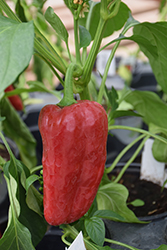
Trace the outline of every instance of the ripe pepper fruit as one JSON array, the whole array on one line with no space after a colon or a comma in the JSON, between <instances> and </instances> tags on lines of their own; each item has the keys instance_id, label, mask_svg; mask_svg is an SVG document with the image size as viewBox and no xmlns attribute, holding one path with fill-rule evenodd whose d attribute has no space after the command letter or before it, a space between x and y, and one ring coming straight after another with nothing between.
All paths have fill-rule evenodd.
<instances>
[{"instance_id":1,"label":"ripe pepper fruit","mask_svg":"<svg viewBox=\"0 0 167 250\"><path fill-rule=\"evenodd\" d=\"M19 111L23 110L23 103L19 95L12 95L14 96L9 96L8 98L10 102L17 111ZM9 92L14 90L14 89L13 85L8 86L5 90L5 92Z\"/></svg>"},{"instance_id":2,"label":"ripe pepper fruit","mask_svg":"<svg viewBox=\"0 0 167 250\"><path fill-rule=\"evenodd\" d=\"M106 113L101 105L93 101L84 100L62 108L56 105L47 105L41 110L38 123L43 143L43 154L42 161L43 165L44 215L47 222L52 225L57 225L71 223L77 220L87 212L91 205L96 195L101 179L103 175L106 158L106 145L108 130L108 122Z\"/></svg>"}]
</instances>

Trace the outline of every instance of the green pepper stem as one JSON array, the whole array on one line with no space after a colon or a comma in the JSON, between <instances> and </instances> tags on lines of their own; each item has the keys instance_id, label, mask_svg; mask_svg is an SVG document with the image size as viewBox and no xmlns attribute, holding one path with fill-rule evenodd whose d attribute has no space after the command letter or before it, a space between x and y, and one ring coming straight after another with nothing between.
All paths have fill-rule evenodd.
<instances>
[{"instance_id":1,"label":"green pepper stem","mask_svg":"<svg viewBox=\"0 0 167 250\"><path fill-rule=\"evenodd\" d=\"M64 107L62 106L68 106L72 104L76 103L78 102L74 99L73 92L73 73L74 71L77 67L77 65L73 63L71 63L68 67L66 72L64 88L64 94L63 98L58 104L58 106Z\"/></svg>"}]
</instances>

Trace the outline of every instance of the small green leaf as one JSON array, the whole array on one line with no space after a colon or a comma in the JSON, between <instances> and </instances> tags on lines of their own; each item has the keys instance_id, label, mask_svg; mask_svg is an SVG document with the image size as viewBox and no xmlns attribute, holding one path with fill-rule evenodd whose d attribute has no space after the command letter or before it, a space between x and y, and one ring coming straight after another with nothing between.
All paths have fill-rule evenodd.
<instances>
[{"instance_id":1,"label":"small green leaf","mask_svg":"<svg viewBox=\"0 0 167 250\"><path fill-rule=\"evenodd\" d=\"M103 246L104 242L105 234L105 228L104 223L100 218L96 217L91 217L90 219L86 219L85 221L85 225L86 231L87 232L89 236L93 241L94 242L100 246Z\"/></svg>"},{"instance_id":2,"label":"small green leaf","mask_svg":"<svg viewBox=\"0 0 167 250\"><path fill-rule=\"evenodd\" d=\"M1 92L12 83L14 82L17 77L27 66L28 65L33 54L34 33L34 29L33 22L21 23L19 23L6 17L0 15L0 45L1 43L0 52L0 66L1 64L0 71L0 92Z\"/></svg>"},{"instance_id":3,"label":"small green leaf","mask_svg":"<svg viewBox=\"0 0 167 250\"><path fill-rule=\"evenodd\" d=\"M139 199L135 199L135 200L127 204L130 205L134 205L132 206L137 207L144 206L145 203L143 203L145 202Z\"/></svg>"},{"instance_id":4,"label":"small green leaf","mask_svg":"<svg viewBox=\"0 0 167 250\"><path fill-rule=\"evenodd\" d=\"M39 176L34 174L34 175L29 176L26 180L26 192L32 184L36 181L39 180Z\"/></svg>"},{"instance_id":5,"label":"small green leaf","mask_svg":"<svg viewBox=\"0 0 167 250\"><path fill-rule=\"evenodd\" d=\"M91 41L91 36L88 30L83 26L79 25L79 30L80 44L80 48L88 47L90 45Z\"/></svg>"},{"instance_id":6,"label":"small green leaf","mask_svg":"<svg viewBox=\"0 0 167 250\"><path fill-rule=\"evenodd\" d=\"M126 187L121 184L112 182L103 186L100 186L100 187L97 193L97 199L98 209L101 210L110 210L115 212L124 218L126 222L145 223L145 222L139 220L135 215L127 206L126 202L129 194L127 189L126 188Z\"/></svg>"},{"instance_id":7,"label":"small green leaf","mask_svg":"<svg viewBox=\"0 0 167 250\"><path fill-rule=\"evenodd\" d=\"M46 20L49 22L53 29L54 29L61 39L67 43L68 41L68 33L64 25L61 20L54 11L53 8L49 7L48 7L46 11L44 17L45 15Z\"/></svg>"}]
</instances>

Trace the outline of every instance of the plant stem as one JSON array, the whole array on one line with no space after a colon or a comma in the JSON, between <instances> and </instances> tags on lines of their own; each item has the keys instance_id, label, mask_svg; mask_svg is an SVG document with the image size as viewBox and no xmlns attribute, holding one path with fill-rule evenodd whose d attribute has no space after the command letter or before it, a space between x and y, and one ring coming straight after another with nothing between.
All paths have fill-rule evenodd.
<instances>
[{"instance_id":1,"label":"plant stem","mask_svg":"<svg viewBox=\"0 0 167 250\"><path fill-rule=\"evenodd\" d=\"M45 59L41 54L35 53L35 55L42 59L44 62L45 60L45 62L50 68L54 74L58 79L63 86L64 86L64 82L62 78L60 76L55 69L47 59L46 61L46 57Z\"/></svg>"},{"instance_id":2,"label":"plant stem","mask_svg":"<svg viewBox=\"0 0 167 250\"><path fill-rule=\"evenodd\" d=\"M132 250L140 250L136 248L128 245L124 243L118 242L117 241L105 238L105 242L110 242L108 243L114 244L125 247Z\"/></svg>"},{"instance_id":3,"label":"plant stem","mask_svg":"<svg viewBox=\"0 0 167 250\"><path fill-rule=\"evenodd\" d=\"M159 140L160 141L165 143L166 145L167 143L167 139L166 139L161 136L157 135L145 130L138 128L128 126L116 125L112 125L108 128L109 130L116 129L122 129L129 130L141 133L149 136Z\"/></svg>"},{"instance_id":4,"label":"plant stem","mask_svg":"<svg viewBox=\"0 0 167 250\"><path fill-rule=\"evenodd\" d=\"M83 68L83 72L82 76L80 80L80 83L85 85L86 86L89 82L91 74L95 61L96 58L98 53L103 36L104 29L106 22L101 17L100 19L96 33L94 40L94 41L91 48L86 61Z\"/></svg>"},{"instance_id":5,"label":"plant stem","mask_svg":"<svg viewBox=\"0 0 167 250\"><path fill-rule=\"evenodd\" d=\"M81 65L80 49L79 42L79 37L78 30L79 32L78 25L78 18L77 20L74 16L74 33L75 47L76 61L77 64Z\"/></svg>"},{"instance_id":6,"label":"plant stem","mask_svg":"<svg viewBox=\"0 0 167 250\"><path fill-rule=\"evenodd\" d=\"M77 67L77 65L73 63L71 63L67 69L66 75L65 78L64 95L62 100L58 103L58 105L64 107L64 106L68 106L72 104L76 103L78 102L74 99L73 92L73 73L74 71Z\"/></svg>"},{"instance_id":7,"label":"plant stem","mask_svg":"<svg viewBox=\"0 0 167 250\"><path fill-rule=\"evenodd\" d=\"M125 165L122 169L117 177L114 181L114 183L115 183L119 182L125 172L131 163L134 161L138 154L140 152L144 145L147 140L150 136L146 136L140 144L136 151L135 152Z\"/></svg>"},{"instance_id":8,"label":"plant stem","mask_svg":"<svg viewBox=\"0 0 167 250\"><path fill-rule=\"evenodd\" d=\"M120 41L117 41L115 45L111 51L109 58L106 65L104 73L100 87L97 101L99 103L103 102L102 101L104 91L106 79L107 79L108 73L111 63L111 61L112 61L116 51L120 43Z\"/></svg>"},{"instance_id":9,"label":"plant stem","mask_svg":"<svg viewBox=\"0 0 167 250\"><path fill-rule=\"evenodd\" d=\"M140 140L146 136L143 134L139 136L135 139L135 140L130 143L121 151L112 164L109 168L106 168L105 172L108 173L110 173L116 166L119 161L128 150L135 144Z\"/></svg>"},{"instance_id":10,"label":"plant stem","mask_svg":"<svg viewBox=\"0 0 167 250\"><path fill-rule=\"evenodd\" d=\"M34 23L35 28L35 32L38 37L39 35L39 37L45 44L50 51L54 56L60 65L59 67L61 66L64 73L66 70L67 65L65 65L65 63L56 51L51 44L46 38L39 30L35 25Z\"/></svg>"},{"instance_id":11,"label":"plant stem","mask_svg":"<svg viewBox=\"0 0 167 250\"><path fill-rule=\"evenodd\" d=\"M107 79L109 69L112 61L114 57L116 51L121 41L117 41L114 46L113 49L112 49L106 65L104 73L100 87L100 88L97 101L99 103L103 102L102 101L104 91L106 79ZM121 33L124 35L125 34L127 30L125 30Z\"/></svg>"}]
</instances>

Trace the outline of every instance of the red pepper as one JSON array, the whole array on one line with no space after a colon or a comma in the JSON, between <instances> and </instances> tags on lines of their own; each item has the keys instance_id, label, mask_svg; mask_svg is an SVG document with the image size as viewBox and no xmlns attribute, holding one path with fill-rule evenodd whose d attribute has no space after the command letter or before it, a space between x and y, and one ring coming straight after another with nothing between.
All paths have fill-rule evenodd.
<instances>
[{"instance_id":1,"label":"red pepper","mask_svg":"<svg viewBox=\"0 0 167 250\"><path fill-rule=\"evenodd\" d=\"M23 103L20 97L21 96L15 95L11 96L8 97L8 98L10 102L17 111L19 111L23 110ZM14 89L13 85L8 86L5 90L5 92L9 92L14 90Z\"/></svg>"},{"instance_id":2,"label":"red pepper","mask_svg":"<svg viewBox=\"0 0 167 250\"><path fill-rule=\"evenodd\" d=\"M43 143L43 159L42 157L43 169L44 195L44 215L47 222L52 225L57 225L74 222L84 215L90 207L96 195L101 179L103 175L106 158L106 145L108 130L108 122L106 113L101 105L93 101L83 100L69 106L61 108L55 105L47 105L41 110L38 123Z\"/></svg>"}]
</instances>

